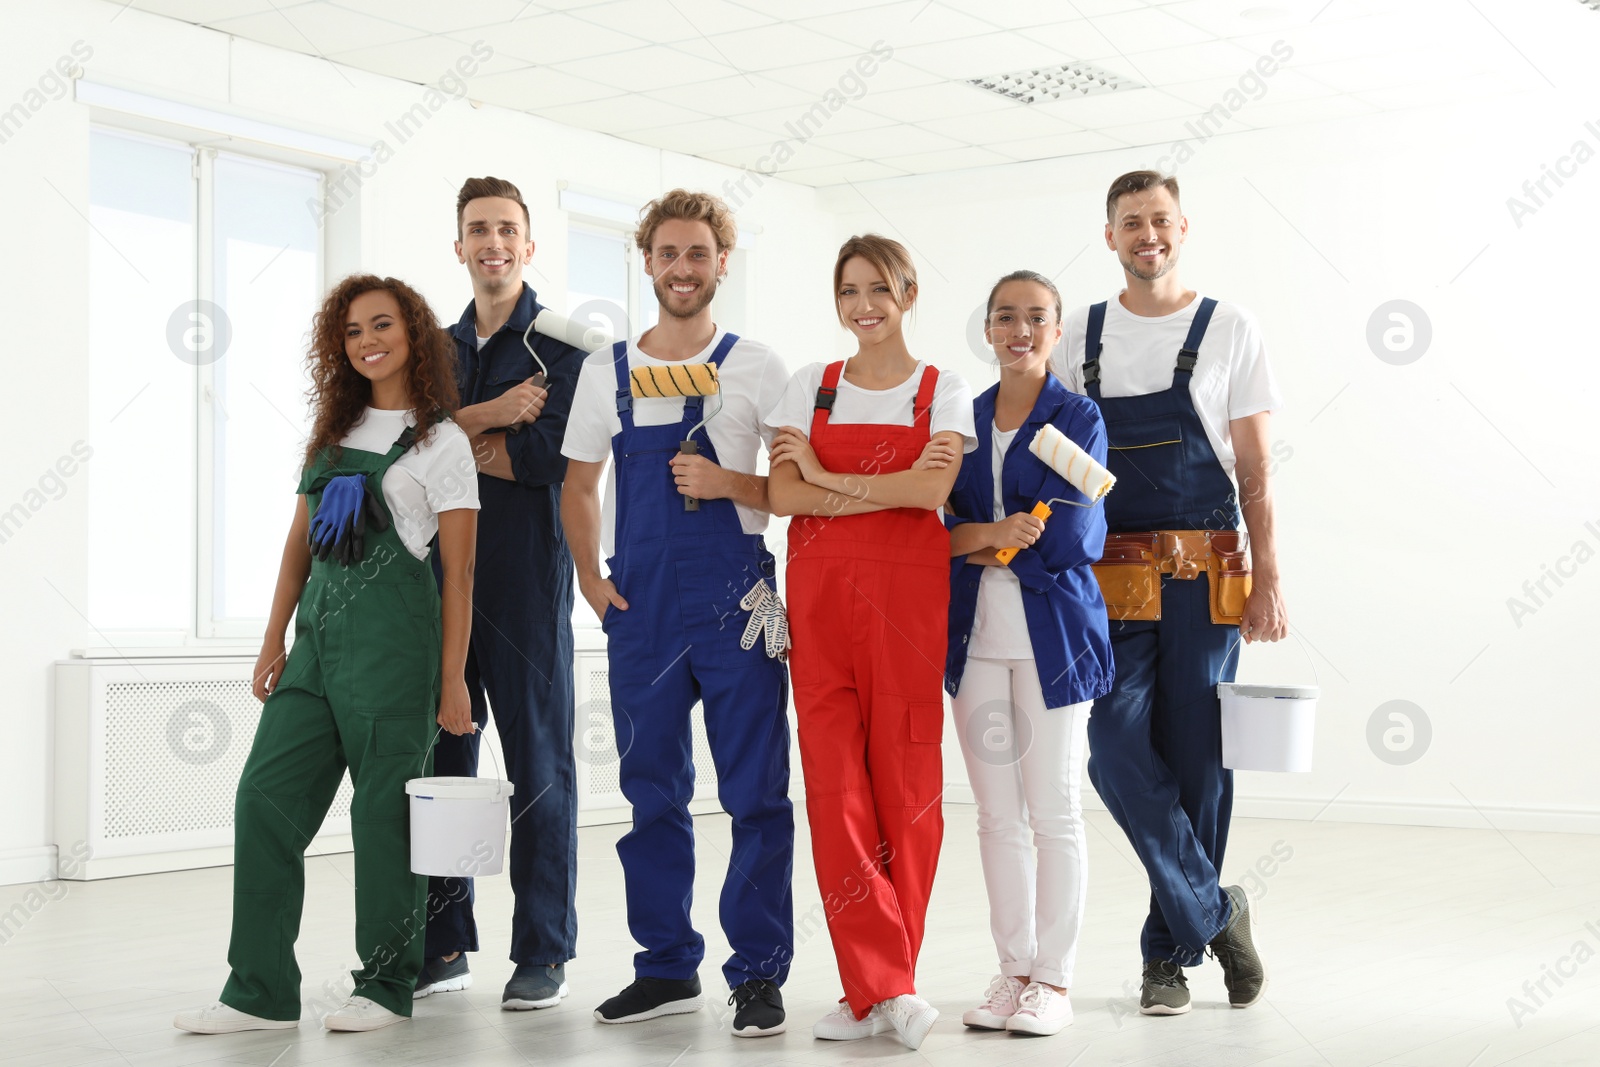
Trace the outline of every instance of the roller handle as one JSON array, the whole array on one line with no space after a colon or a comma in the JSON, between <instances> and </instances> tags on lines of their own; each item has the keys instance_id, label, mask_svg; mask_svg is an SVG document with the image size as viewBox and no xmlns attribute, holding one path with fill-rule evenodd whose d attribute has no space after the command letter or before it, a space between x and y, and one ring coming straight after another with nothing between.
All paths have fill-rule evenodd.
<instances>
[{"instance_id":1,"label":"roller handle","mask_svg":"<svg viewBox=\"0 0 1600 1067\"><path fill-rule=\"evenodd\" d=\"M998 561L1004 565L1008 565L1021 549L1017 547L1006 547L997 551L996 556ZM1041 519L1047 519L1053 511L1046 502L1037 502L1030 514Z\"/></svg>"},{"instance_id":2,"label":"roller handle","mask_svg":"<svg viewBox=\"0 0 1600 1067\"><path fill-rule=\"evenodd\" d=\"M529 380L536 388L544 388L546 384L546 375L544 371L538 371L531 375ZM520 433L526 424L519 423L505 428L505 433L513 435ZM496 432L492 430L485 432Z\"/></svg>"},{"instance_id":3,"label":"roller handle","mask_svg":"<svg viewBox=\"0 0 1600 1067\"><path fill-rule=\"evenodd\" d=\"M698 443L692 439L680 442L680 454L689 456L698 454ZM698 512L700 505L700 500L691 496L684 496L684 511L689 512Z\"/></svg>"}]
</instances>

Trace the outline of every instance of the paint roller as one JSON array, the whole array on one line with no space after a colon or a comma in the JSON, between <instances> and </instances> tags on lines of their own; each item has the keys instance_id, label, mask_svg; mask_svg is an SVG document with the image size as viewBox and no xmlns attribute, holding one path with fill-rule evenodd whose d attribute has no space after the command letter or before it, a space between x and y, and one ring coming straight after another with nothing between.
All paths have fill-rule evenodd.
<instances>
[{"instance_id":1,"label":"paint roller","mask_svg":"<svg viewBox=\"0 0 1600 1067\"><path fill-rule=\"evenodd\" d=\"M708 413L692 428L684 441L680 442L680 455L698 455L698 443L693 439L694 433L704 427L711 417L720 412L722 405L717 365L709 363L694 363L663 366L643 366L632 369L630 373L630 393L635 398L685 398L715 395L718 400L716 409ZM685 511L698 511L700 502L696 497L684 496Z\"/></svg>"},{"instance_id":2,"label":"paint roller","mask_svg":"<svg viewBox=\"0 0 1600 1067\"><path fill-rule=\"evenodd\" d=\"M1029 445L1030 451L1049 467L1088 498L1088 503L1083 503L1056 498L1036 503L1030 514L1043 520L1052 515L1051 505L1063 503L1073 506L1091 507L1108 493L1115 484L1116 478L1089 454L1053 426L1046 424L1040 428ZM1008 547L999 550L996 555L999 562L1008 565L1021 547Z\"/></svg>"},{"instance_id":3,"label":"paint roller","mask_svg":"<svg viewBox=\"0 0 1600 1067\"><path fill-rule=\"evenodd\" d=\"M614 343L608 331L597 325L585 326L546 308L540 311L524 333L523 342L539 369L528 379L535 387L545 388L548 376L548 368L535 350L530 336L535 332L557 339L575 348L592 353ZM515 434L520 433L525 424L519 423L504 429L504 433Z\"/></svg>"}]
</instances>

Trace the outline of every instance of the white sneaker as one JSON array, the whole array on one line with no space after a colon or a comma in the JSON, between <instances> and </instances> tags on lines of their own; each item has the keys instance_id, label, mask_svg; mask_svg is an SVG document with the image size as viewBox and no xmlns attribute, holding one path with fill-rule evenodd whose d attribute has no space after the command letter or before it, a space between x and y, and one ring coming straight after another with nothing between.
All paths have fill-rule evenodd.
<instances>
[{"instance_id":1,"label":"white sneaker","mask_svg":"<svg viewBox=\"0 0 1600 1067\"><path fill-rule=\"evenodd\" d=\"M1030 982L1019 997L1017 1010L1008 1021L1005 1028L1008 1032L1045 1036L1055 1035L1073 1022L1073 1012L1069 997L1050 986L1036 982Z\"/></svg>"},{"instance_id":2,"label":"white sneaker","mask_svg":"<svg viewBox=\"0 0 1600 1067\"><path fill-rule=\"evenodd\" d=\"M875 1006L892 1024L903 1042L909 1049L916 1050L930 1031L938 1018L939 1012L926 1001L915 994L903 994L882 1002Z\"/></svg>"},{"instance_id":3,"label":"white sneaker","mask_svg":"<svg viewBox=\"0 0 1600 1067\"><path fill-rule=\"evenodd\" d=\"M841 1001L836 1009L813 1024L813 1039L842 1041L865 1038L888 1032L892 1026L875 1005L866 1017L858 1020L846 1001Z\"/></svg>"},{"instance_id":4,"label":"white sneaker","mask_svg":"<svg viewBox=\"0 0 1600 1067\"><path fill-rule=\"evenodd\" d=\"M962 1017L963 1024L969 1027L996 1030L1005 1030L1009 1019L1015 1014L1018 1004L1018 998L1026 986L1018 977L998 975L991 982L985 994L985 1002L977 1008L965 1012Z\"/></svg>"},{"instance_id":5,"label":"white sneaker","mask_svg":"<svg viewBox=\"0 0 1600 1067\"><path fill-rule=\"evenodd\" d=\"M336 1010L325 1015L322 1020L324 1027L331 1031L358 1032L370 1031L403 1021L406 1017L395 1013L371 1000L361 996L352 996Z\"/></svg>"},{"instance_id":6,"label":"white sneaker","mask_svg":"<svg viewBox=\"0 0 1600 1067\"><path fill-rule=\"evenodd\" d=\"M174 1027L198 1034L223 1034L255 1030L288 1029L297 1028L299 1020L275 1020L258 1017L239 1011L219 1001L205 1007L181 1011L174 1018Z\"/></svg>"}]
</instances>

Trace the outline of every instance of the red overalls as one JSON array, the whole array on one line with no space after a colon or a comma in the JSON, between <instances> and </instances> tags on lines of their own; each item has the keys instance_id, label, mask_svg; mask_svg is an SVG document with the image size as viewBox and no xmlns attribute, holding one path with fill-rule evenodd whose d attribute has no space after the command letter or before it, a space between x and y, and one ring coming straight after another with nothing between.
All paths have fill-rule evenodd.
<instances>
[{"instance_id":1,"label":"red overalls","mask_svg":"<svg viewBox=\"0 0 1600 1067\"><path fill-rule=\"evenodd\" d=\"M877 1002L914 991L914 973L942 836L942 684L948 613L949 535L933 510L898 508L868 514L795 517L790 524L787 589L792 642L791 666L815 867L847 1001L859 1019ZM930 439L930 412L938 370L926 367L915 399L912 426L881 424L830 425L829 415L844 364L827 366L814 413L809 440L821 464L831 472L875 474L908 471Z\"/></svg>"}]
</instances>

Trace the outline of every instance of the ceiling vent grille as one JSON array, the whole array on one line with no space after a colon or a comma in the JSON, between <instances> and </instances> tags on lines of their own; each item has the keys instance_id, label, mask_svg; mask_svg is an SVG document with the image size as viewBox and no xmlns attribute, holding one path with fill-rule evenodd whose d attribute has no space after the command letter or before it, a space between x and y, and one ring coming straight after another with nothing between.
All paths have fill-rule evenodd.
<instances>
[{"instance_id":1,"label":"ceiling vent grille","mask_svg":"<svg viewBox=\"0 0 1600 1067\"><path fill-rule=\"evenodd\" d=\"M969 83L980 88L1028 104L1146 87L1140 83L1088 63L1072 62L968 79ZM1599 4L1600 0L1585 0Z\"/></svg>"}]
</instances>

